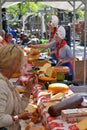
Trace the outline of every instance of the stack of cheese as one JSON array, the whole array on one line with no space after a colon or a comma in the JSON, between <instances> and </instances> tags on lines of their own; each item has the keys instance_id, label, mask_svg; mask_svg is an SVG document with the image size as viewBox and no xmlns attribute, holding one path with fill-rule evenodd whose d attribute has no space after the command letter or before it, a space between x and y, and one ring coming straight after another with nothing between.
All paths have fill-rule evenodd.
<instances>
[{"instance_id":1,"label":"stack of cheese","mask_svg":"<svg viewBox=\"0 0 87 130\"><path fill-rule=\"evenodd\" d=\"M25 129L26 130L46 130L46 128L44 126L40 125L35 125L39 122L37 121L41 121L40 120L38 115L37 106L31 103L29 103L25 110L25 111L29 111L27 112L32 113L32 115L31 122L28 123Z\"/></svg>"},{"instance_id":2,"label":"stack of cheese","mask_svg":"<svg viewBox=\"0 0 87 130\"><path fill-rule=\"evenodd\" d=\"M37 122L38 122L39 115L38 114L37 105L35 105L31 103L29 103L25 110L26 111L27 111L32 114L32 120L31 118L32 122L36 123Z\"/></svg>"},{"instance_id":3,"label":"stack of cheese","mask_svg":"<svg viewBox=\"0 0 87 130\"><path fill-rule=\"evenodd\" d=\"M52 77L52 68L51 64L47 63L45 65L41 67L39 71L44 73L46 76L51 77Z\"/></svg>"},{"instance_id":4,"label":"stack of cheese","mask_svg":"<svg viewBox=\"0 0 87 130\"><path fill-rule=\"evenodd\" d=\"M28 111L30 113L35 113L37 110L37 106L31 103L29 103L27 107L26 106L25 111Z\"/></svg>"},{"instance_id":5,"label":"stack of cheese","mask_svg":"<svg viewBox=\"0 0 87 130\"><path fill-rule=\"evenodd\" d=\"M69 72L69 68L67 67L52 67L50 63L47 63L45 64L40 68L39 72L41 72L45 74L45 76L52 78L56 78L57 76L57 72L60 72L60 77L61 79L61 74L64 79L64 76L63 76L65 72ZM62 73L62 72L63 72L64 73ZM45 77L44 76L44 78L45 78Z\"/></svg>"},{"instance_id":6,"label":"stack of cheese","mask_svg":"<svg viewBox=\"0 0 87 130\"><path fill-rule=\"evenodd\" d=\"M31 48L31 49L28 55L28 62L30 63L35 60L39 58L39 50L34 48Z\"/></svg>"},{"instance_id":7,"label":"stack of cheese","mask_svg":"<svg viewBox=\"0 0 87 130\"><path fill-rule=\"evenodd\" d=\"M45 65L41 67L39 71L40 75L39 75L38 79L44 81L54 81L56 79L52 77L52 71L53 73L52 67L50 63L46 63Z\"/></svg>"},{"instance_id":8,"label":"stack of cheese","mask_svg":"<svg viewBox=\"0 0 87 130\"><path fill-rule=\"evenodd\" d=\"M57 73L58 72L62 74L66 74L69 73L70 69L69 71L69 67L63 66L57 66L59 67L55 67L51 68L53 69L52 77L56 77Z\"/></svg>"},{"instance_id":9,"label":"stack of cheese","mask_svg":"<svg viewBox=\"0 0 87 130\"><path fill-rule=\"evenodd\" d=\"M49 101L48 102L44 102L43 104L46 109L47 111L49 107L56 104L57 103L61 101L64 97L64 93L58 93L53 95L52 95Z\"/></svg>"}]
</instances>

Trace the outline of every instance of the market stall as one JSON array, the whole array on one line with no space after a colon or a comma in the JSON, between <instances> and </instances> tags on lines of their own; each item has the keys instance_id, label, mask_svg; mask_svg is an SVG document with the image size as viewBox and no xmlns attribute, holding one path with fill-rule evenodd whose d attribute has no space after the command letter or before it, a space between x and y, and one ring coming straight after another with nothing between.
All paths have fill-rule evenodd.
<instances>
[{"instance_id":1,"label":"market stall","mask_svg":"<svg viewBox=\"0 0 87 130\"><path fill-rule=\"evenodd\" d=\"M48 94L42 95L40 95L40 92L45 92L49 93L47 88L47 90L42 90L42 85L40 85L40 81L35 87L34 89L33 87L32 93L34 101L34 104L36 104L38 108L38 112L40 116L41 120L42 118L42 124L47 128L45 129L52 130L59 130L57 129L66 130L66 129L69 130L67 129L72 130L78 130L77 126L75 125L77 124L76 120L71 121L73 122L68 122L64 120L63 119L61 115L56 117L54 117L50 116L49 111L48 113L48 109L46 109L46 103L50 101L50 97L48 97ZM64 98L68 98L74 95L74 94L69 88L67 92L68 93L64 93ZM27 78L23 78L23 80L24 82L24 79L26 79L25 81L28 80L28 74L29 76L29 72L27 75L24 76L27 77ZM25 83L27 83L26 81ZM24 85L23 83L22 85ZM47 105L48 107L48 104Z\"/></svg>"},{"instance_id":2,"label":"market stall","mask_svg":"<svg viewBox=\"0 0 87 130\"><path fill-rule=\"evenodd\" d=\"M69 85L67 85L64 83L60 83L60 81L56 81L55 78L51 79L52 78L47 78L42 76L43 77L42 79L40 74L40 76L39 76L37 71L35 70L34 72L34 68L32 71L32 65L31 67L33 60L38 60L33 58L31 64L26 62L26 64L28 64L25 68L24 75L19 77L17 81L16 82L17 87L16 85L17 90L21 93L23 93L23 90L25 86L29 80L29 76L32 72L33 73L37 74L38 80L38 84L35 85L33 89L31 94L32 96L32 104L37 106L38 116L35 115L37 115L35 111L34 116L38 118L40 122L39 123L47 129L45 130L79 130L77 126L77 123L81 120L85 118L87 116L86 112L87 110L86 106L82 106L83 101L83 97L80 96L78 99L78 95L73 92L69 87ZM59 105L58 103L63 102L63 105L65 101L66 103L66 99L70 99L71 100L67 103L71 104L69 105L65 103L67 107L66 110L70 109L69 110L67 116L66 114L62 115L62 113L59 113L59 115L56 114L56 116L52 115L53 112L54 114L56 110L51 113L49 113L49 108L54 105L56 104ZM45 73L47 73L47 69L52 66L49 66L44 70L44 67L46 64L49 65L47 62L45 65L41 66L39 66L42 71L45 71ZM58 71L62 72L60 73L65 73L67 72L66 69L63 70L59 68ZM75 111L76 111L76 116L70 116L71 112ZM28 127L30 122L31 121L27 121L27 125L26 123L25 128L30 128ZM71 97L74 97L75 95L75 99L73 103L71 105L72 100ZM48 87L44 87L45 83L46 83L49 82ZM49 86L53 84L54 84L54 86L53 88ZM63 112L63 108L61 108L61 112ZM31 110L31 107L28 107L29 110ZM78 111L82 112L79 114L77 111L78 110ZM80 107L79 106L77 110L77 106L78 105L80 105ZM24 87L19 87L18 85L22 86ZM35 120L32 121L36 121L36 119L37 118L34 118ZM38 122L34 122L37 124L38 126ZM84 110L84 114L82 114L83 112ZM27 57L26 60L28 60ZM26 67L28 66L29 68ZM83 107L84 109L81 108ZM80 108L80 111L79 109ZM71 108L71 111L70 110ZM80 119L79 118L80 116Z\"/></svg>"},{"instance_id":3,"label":"market stall","mask_svg":"<svg viewBox=\"0 0 87 130\"><path fill-rule=\"evenodd\" d=\"M86 32L87 28L87 24L86 23L87 19L86 21L87 17L87 7L86 9L87 5L87 1L85 0L68 0L70 1L65 0L61 1L59 0L55 0L55 2L53 1L49 1L51 0L47 1L43 0L44 1L40 1L48 5L53 7L54 8L65 9L69 9L67 10L73 11L74 16L73 20L73 24L75 25L75 13L76 9L77 9L84 5L85 7L85 20L84 35L84 66L83 64L84 70L84 80L83 81L85 86L86 84L86 76L87 78L86 74L87 76L85 69L86 71L86 45L87 37L86 39L87 30ZM0 0L0 11L2 7L7 7L13 4L17 4L15 3L20 2L20 0L18 1L12 2L12 0L8 1L9 0L3 0L5 1ZM74 56L75 58L75 41L74 39L74 42L73 41L74 45L73 50ZM75 31L75 26L74 25L73 31L74 37L73 35L74 38L75 39ZM2 25L0 23L0 31L2 29ZM75 60L74 62L74 69L75 67ZM2 14L0 12L0 18ZM75 74L75 69L74 72Z\"/></svg>"},{"instance_id":4,"label":"market stall","mask_svg":"<svg viewBox=\"0 0 87 130\"><path fill-rule=\"evenodd\" d=\"M37 88L38 90L37 92L34 88L33 95L34 95L34 99L37 103L38 107L38 109L42 122L42 124L49 130L67 130L65 129L70 130L78 130L78 128L76 126L76 122L72 120L71 122L67 122L63 120L62 116L53 117L49 115L51 114L48 113L47 107L46 109L47 101L49 105L49 98L47 98L46 94L45 96L46 92L45 90L41 90L41 88L38 84ZM68 97L74 94L73 93L73 92L69 90L67 94L65 95ZM41 97L40 95L41 91L43 93L44 93Z\"/></svg>"},{"instance_id":5,"label":"market stall","mask_svg":"<svg viewBox=\"0 0 87 130\"><path fill-rule=\"evenodd\" d=\"M64 91L64 89L63 87L63 89L59 89L59 86L58 89L59 93L55 93L55 94L50 91L50 89L47 89L43 90L43 83L39 82L38 82L37 86L36 84L32 91L32 98L33 104L37 106L38 114L39 116L38 117L40 121L39 123L43 125L46 129L47 130L67 130L65 129L70 130L79 130L77 126L77 123L81 121L79 120L85 119L87 114L86 115L87 111L87 108L83 107L84 108L77 109L77 106L78 104L81 105L83 101L83 98L82 97L78 98L78 95L77 95L73 93L73 91L68 88L69 89L65 89L66 90L68 91ZM52 115L52 113L49 113L49 107L50 107L56 104L63 102L63 105L65 101L66 103L66 99L70 99L70 103L69 101L70 106L68 106L69 105L65 103L67 106L68 114L66 116L66 112L65 114L60 113L62 114L56 113L60 115ZM24 83L26 84L28 80L28 74L27 76L25 75L22 81L22 77L21 80L22 82L19 83ZM75 96L75 100L73 101L73 105L71 105L72 99L70 98L74 97L74 94ZM26 129L29 125L30 121L29 120L25 126ZM75 116L73 116L73 114L70 116L71 112L73 113L77 115ZM29 111L31 110L31 107L28 107ZM81 114L78 113L78 109L79 110ZM62 110L64 109L61 109L61 112L63 112ZM70 112L70 109L69 108L72 108ZM56 108L55 111L53 111L55 114ZM38 125L38 122L35 123ZM74 106L76 103L76 107ZM84 110L84 115L83 113ZM36 113L35 116L36 118ZM62 85L64 85L63 83ZM75 112L76 110L76 114ZM55 97L57 98L54 98Z\"/></svg>"}]
</instances>

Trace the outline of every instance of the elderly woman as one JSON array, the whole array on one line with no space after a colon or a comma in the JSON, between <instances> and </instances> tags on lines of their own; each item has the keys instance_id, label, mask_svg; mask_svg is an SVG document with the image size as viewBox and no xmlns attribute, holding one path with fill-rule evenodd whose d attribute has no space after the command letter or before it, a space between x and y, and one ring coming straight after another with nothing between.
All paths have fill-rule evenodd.
<instances>
[{"instance_id":1,"label":"elderly woman","mask_svg":"<svg viewBox=\"0 0 87 130\"><path fill-rule=\"evenodd\" d=\"M27 112L24 111L25 108L29 102L30 91L33 86L37 83L36 76L32 75L34 76L31 75L29 84L26 87L25 92L22 97L22 99L21 99L19 94L15 89L13 85L11 84L9 80L13 74L13 73L17 73L21 71L23 69L24 63L24 55L22 49L20 47L12 45L5 45L1 47L0 48L0 130L4 129L2 128L7 128L9 130L20 130L20 123L19 125L20 119L21 119L25 120L30 118L31 116L31 114ZM29 87L30 85L30 89Z\"/></svg>"},{"instance_id":2,"label":"elderly woman","mask_svg":"<svg viewBox=\"0 0 87 130\"><path fill-rule=\"evenodd\" d=\"M56 57L58 58L58 62L56 66L68 66L70 70L70 72L72 76L72 81L74 79L73 68L73 63L72 62L73 58L73 54L71 48L70 49L69 44L68 46L65 40L64 41L66 34L66 32L63 26L61 26L58 28L58 32L56 34L56 38L55 36L56 40Z\"/></svg>"}]
</instances>

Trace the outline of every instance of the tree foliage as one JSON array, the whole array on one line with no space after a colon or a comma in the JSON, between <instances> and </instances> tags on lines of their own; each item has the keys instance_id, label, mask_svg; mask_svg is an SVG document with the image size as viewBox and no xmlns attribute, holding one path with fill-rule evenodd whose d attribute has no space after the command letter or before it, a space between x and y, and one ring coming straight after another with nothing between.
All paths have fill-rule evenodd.
<instances>
[{"instance_id":1,"label":"tree foliage","mask_svg":"<svg viewBox=\"0 0 87 130\"><path fill-rule=\"evenodd\" d=\"M39 8L46 8L47 6L40 3L41 2L34 3L36 2L23 2L21 3L20 3L16 5L14 5L8 8L7 11L8 13L13 14L14 17L17 17L19 15L24 15L28 12L31 12L36 14L37 13Z\"/></svg>"},{"instance_id":2,"label":"tree foliage","mask_svg":"<svg viewBox=\"0 0 87 130\"><path fill-rule=\"evenodd\" d=\"M84 11L80 9L79 8L76 12L76 18L80 20L82 19L83 21L84 17Z\"/></svg>"}]
</instances>

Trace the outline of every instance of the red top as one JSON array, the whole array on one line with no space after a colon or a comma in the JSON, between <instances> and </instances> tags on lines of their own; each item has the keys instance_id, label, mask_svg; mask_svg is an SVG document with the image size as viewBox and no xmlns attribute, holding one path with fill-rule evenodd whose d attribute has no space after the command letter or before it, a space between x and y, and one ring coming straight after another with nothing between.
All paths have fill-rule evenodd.
<instances>
[{"instance_id":1,"label":"red top","mask_svg":"<svg viewBox=\"0 0 87 130\"><path fill-rule=\"evenodd\" d=\"M64 40L62 40L61 44L60 44L55 48L57 48L56 51L57 49L56 53L56 57L59 58L59 49L66 45L68 43Z\"/></svg>"},{"instance_id":2,"label":"red top","mask_svg":"<svg viewBox=\"0 0 87 130\"><path fill-rule=\"evenodd\" d=\"M51 42L54 37L54 36L58 30L59 29L55 29L53 30L55 31L51 32L49 42Z\"/></svg>"}]
</instances>

